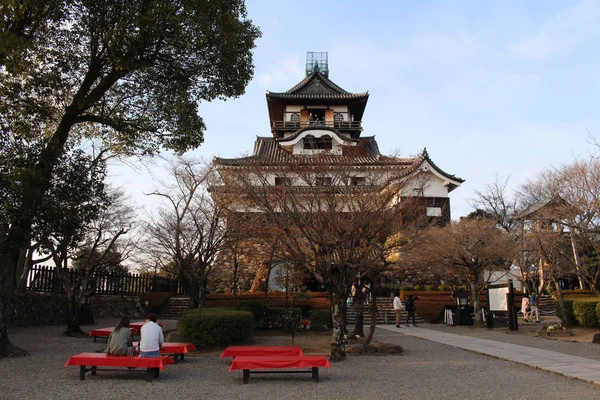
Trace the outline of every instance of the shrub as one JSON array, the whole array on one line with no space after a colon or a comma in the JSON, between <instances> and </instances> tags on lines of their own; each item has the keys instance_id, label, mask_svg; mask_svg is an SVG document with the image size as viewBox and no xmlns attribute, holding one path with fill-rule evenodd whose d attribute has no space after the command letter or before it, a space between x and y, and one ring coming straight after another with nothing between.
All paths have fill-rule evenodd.
<instances>
[{"instance_id":1,"label":"shrub","mask_svg":"<svg viewBox=\"0 0 600 400\"><path fill-rule=\"evenodd\" d=\"M309 318L311 323L311 329L320 330L325 330L329 329L331 317L331 313L326 310L311 310L309 314Z\"/></svg>"},{"instance_id":2,"label":"shrub","mask_svg":"<svg viewBox=\"0 0 600 400\"><path fill-rule=\"evenodd\" d=\"M426 285L425 288L425 290L430 291L436 291L438 290L438 286L434 285Z\"/></svg>"},{"instance_id":3,"label":"shrub","mask_svg":"<svg viewBox=\"0 0 600 400\"><path fill-rule=\"evenodd\" d=\"M575 299L572 304L574 319L579 326L587 328L598 328L598 317L596 313L596 306L600 303L600 299L596 298L585 298L581 299Z\"/></svg>"},{"instance_id":4,"label":"shrub","mask_svg":"<svg viewBox=\"0 0 600 400\"><path fill-rule=\"evenodd\" d=\"M217 345L228 345L232 343L248 341L252 339L254 334L254 318L251 312L245 311L236 311L228 309L216 309L204 309L200 311L192 311L184 313L180 318L179 322L182 341L192 342L198 348L211 348Z\"/></svg>"},{"instance_id":5,"label":"shrub","mask_svg":"<svg viewBox=\"0 0 600 400\"><path fill-rule=\"evenodd\" d=\"M293 325L298 326L302 325L302 310L299 308L294 307L294 308L275 307L271 307L269 310L267 319L268 321L268 326L274 328L283 328L287 330L291 328Z\"/></svg>"},{"instance_id":6,"label":"shrub","mask_svg":"<svg viewBox=\"0 0 600 400\"><path fill-rule=\"evenodd\" d=\"M221 293L225 293L225 290L223 288L219 288L215 290L214 293L218 294Z\"/></svg>"},{"instance_id":7,"label":"shrub","mask_svg":"<svg viewBox=\"0 0 600 400\"><path fill-rule=\"evenodd\" d=\"M446 285L440 285L439 287L438 285L438 290L441 291L450 291L452 290L450 286Z\"/></svg>"},{"instance_id":8,"label":"shrub","mask_svg":"<svg viewBox=\"0 0 600 400\"><path fill-rule=\"evenodd\" d=\"M411 286L401 286L400 289L402 291L411 291L415 289Z\"/></svg>"},{"instance_id":9,"label":"shrub","mask_svg":"<svg viewBox=\"0 0 600 400\"><path fill-rule=\"evenodd\" d=\"M269 311L269 307L261 301L257 300L248 300L250 301L245 301L240 305L240 309L244 311L248 311L252 313L254 317L255 326L259 328L263 328L267 326Z\"/></svg>"}]
</instances>

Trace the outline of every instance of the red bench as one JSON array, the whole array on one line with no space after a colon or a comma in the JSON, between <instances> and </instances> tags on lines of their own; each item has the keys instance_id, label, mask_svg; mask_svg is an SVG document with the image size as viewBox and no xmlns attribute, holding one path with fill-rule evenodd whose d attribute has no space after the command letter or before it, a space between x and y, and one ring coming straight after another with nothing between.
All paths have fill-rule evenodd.
<instances>
[{"instance_id":1,"label":"red bench","mask_svg":"<svg viewBox=\"0 0 600 400\"><path fill-rule=\"evenodd\" d=\"M180 361L184 359L184 355L196 350L195 346L191 343L173 342L164 342L160 351L160 354L167 355L173 355L175 360L179 357ZM137 350L139 350L138 346L138 342L133 342L133 344Z\"/></svg>"},{"instance_id":2,"label":"red bench","mask_svg":"<svg viewBox=\"0 0 600 400\"><path fill-rule=\"evenodd\" d=\"M257 373L263 374L270 373L311 373L314 380L318 383L319 379L318 367L325 367L332 368L326 357L322 356L238 356L234 358L228 372L235 370L243 370L243 383L247 385L250 373L256 374ZM311 368L309 369L295 370L299 368Z\"/></svg>"},{"instance_id":3,"label":"red bench","mask_svg":"<svg viewBox=\"0 0 600 400\"><path fill-rule=\"evenodd\" d=\"M302 356L303 352L299 346L228 346L223 352L219 358L226 358L242 356Z\"/></svg>"},{"instance_id":4,"label":"red bench","mask_svg":"<svg viewBox=\"0 0 600 400\"><path fill-rule=\"evenodd\" d=\"M114 356L103 353L81 353L71 357L64 366L80 366L80 379L84 381L86 372L91 371L91 375L96 375L97 370L108 371L122 371L122 369L98 369L98 367L117 367L140 368L146 368L147 380L151 382L153 377L158 377L160 369L164 370L164 366L174 363L173 359L169 356L148 357L128 356ZM128 371L132 371L130 368Z\"/></svg>"}]
</instances>

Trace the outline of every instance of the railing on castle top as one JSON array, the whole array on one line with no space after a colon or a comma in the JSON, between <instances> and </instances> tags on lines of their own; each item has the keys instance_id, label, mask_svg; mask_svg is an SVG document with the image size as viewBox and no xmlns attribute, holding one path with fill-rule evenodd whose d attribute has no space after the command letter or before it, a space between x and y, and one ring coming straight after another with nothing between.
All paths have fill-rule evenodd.
<instances>
[{"instance_id":1,"label":"railing on castle top","mask_svg":"<svg viewBox=\"0 0 600 400\"><path fill-rule=\"evenodd\" d=\"M168 292L174 295L186 295L188 292L182 284L180 280L132 273L124 274L98 274L94 273L90 277L87 290L91 290L95 294L130 295L138 295L142 293L153 292ZM30 269L26 283L26 288L29 291L40 292L58 292L63 291L61 284L54 267L39 265L35 265ZM72 269L67 270L69 283L73 282L79 278L80 271Z\"/></svg>"}]
</instances>

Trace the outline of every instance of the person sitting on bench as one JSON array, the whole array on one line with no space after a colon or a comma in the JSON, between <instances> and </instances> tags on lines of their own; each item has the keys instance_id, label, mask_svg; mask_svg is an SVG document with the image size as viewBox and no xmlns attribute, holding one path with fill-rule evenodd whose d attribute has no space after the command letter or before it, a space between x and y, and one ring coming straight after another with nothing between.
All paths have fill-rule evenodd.
<instances>
[{"instance_id":1,"label":"person sitting on bench","mask_svg":"<svg viewBox=\"0 0 600 400\"><path fill-rule=\"evenodd\" d=\"M155 314L152 313L147 316L145 324L140 328L140 336L141 336L139 344L140 350L140 357L157 357L164 341L164 338L162 329L157 323L156 325L157 318Z\"/></svg>"},{"instance_id":2,"label":"person sitting on bench","mask_svg":"<svg viewBox=\"0 0 600 400\"><path fill-rule=\"evenodd\" d=\"M124 316L120 320L119 324L109 335L105 352L109 355L124 356L129 355L133 355L133 350L132 343L133 339L131 330L129 328L130 321L129 317Z\"/></svg>"}]
</instances>

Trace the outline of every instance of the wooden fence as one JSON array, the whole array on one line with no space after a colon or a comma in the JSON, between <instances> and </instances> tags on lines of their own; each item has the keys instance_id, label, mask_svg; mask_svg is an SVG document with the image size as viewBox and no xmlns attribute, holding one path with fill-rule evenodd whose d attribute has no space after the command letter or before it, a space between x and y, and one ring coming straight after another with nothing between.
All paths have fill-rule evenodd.
<instances>
[{"instance_id":1,"label":"wooden fence","mask_svg":"<svg viewBox=\"0 0 600 400\"><path fill-rule=\"evenodd\" d=\"M162 277L154 277L149 275L135 274L131 273L125 274L100 274L94 273L90 276L87 289L96 294L127 295L138 295L142 293L155 292L168 292L174 295L186 295L187 291L179 279L170 279ZM34 265L29 272L26 283L26 290L38 292L58 292L63 291L60 280L54 267L39 265ZM80 272L74 269L67 269L68 285L78 280Z\"/></svg>"}]
</instances>

